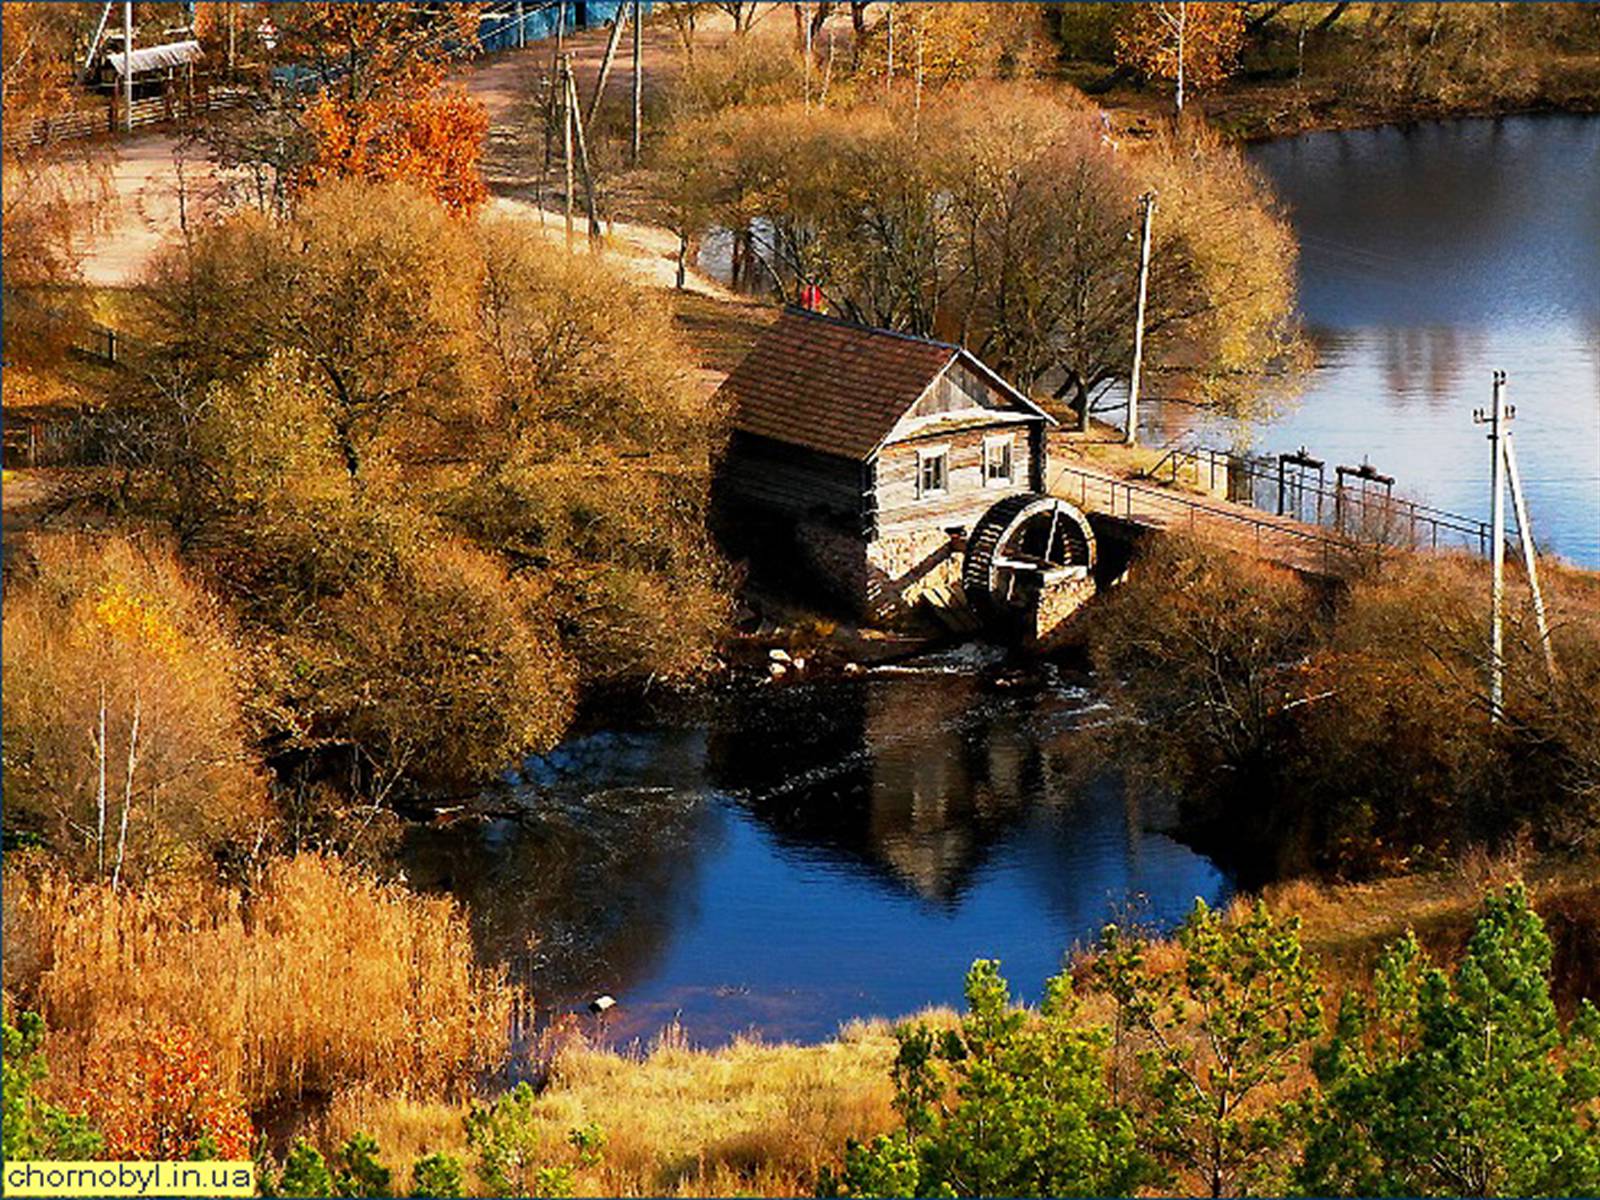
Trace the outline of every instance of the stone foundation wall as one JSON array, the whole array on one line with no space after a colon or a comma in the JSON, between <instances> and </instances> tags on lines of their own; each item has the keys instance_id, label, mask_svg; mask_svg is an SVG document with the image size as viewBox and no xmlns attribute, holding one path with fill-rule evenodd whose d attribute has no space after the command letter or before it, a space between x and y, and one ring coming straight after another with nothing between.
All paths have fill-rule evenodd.
<instances>
[{"instance_id":1,"label":"stone foundation wall","mask_svg":"<svg viewBox=\"0 0 1600 1200\"><path fill-rule=\"evenodd\" d=\"M868 571L866 547L860 538L836 527L809 522L799 522L794 527L794 538L807 568L816 574L834 596L852 611L865 614L868 604Z\"/></svg>"},{"instance_id":2,"label":"stone foundation wall","mask_svg":"<svg viewBox=\"0 0 1600 1200\"><path fill-rule=\"evenodd\" d=\"M1092 575L1075 579L1063 579L1042 588L1031 609L1024 627L1024 641L1031 650L1049 649L1059 639L1071 617L1096 594L1097 586Z\"/></svg>"},{"instance_id":3,"label":"stone foundation wall","mask_svg":"<svg viewBox=\"0 0 1600 1200\"><path fill-rule=\"evenodd\" d=\"M828 585L829 590L864 619L889 624L908 616L929 589L949 589L960 579L965 542L941 530L923 530L865 541L835 527L802 522L795 527L795 539L807 567Z\"/></svg>"},{"instance_id":4,"label":"stone foundation wall","mask_svg":"<svg viewBox=\"0 0 1600 1200\"><path fill-rule=\"evenodd\" d=\"M940 529L925 529L878 538L866 546L868 612L877 620L892 620L912 611L925 593L936 588L947 590L960 579L965 539L954 537Z\"/></svg>"}]
</instances>

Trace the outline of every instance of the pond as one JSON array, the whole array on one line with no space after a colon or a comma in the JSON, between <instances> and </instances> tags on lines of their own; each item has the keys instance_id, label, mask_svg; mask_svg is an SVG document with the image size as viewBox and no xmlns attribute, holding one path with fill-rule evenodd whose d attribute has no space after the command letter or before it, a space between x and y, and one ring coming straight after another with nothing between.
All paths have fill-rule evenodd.
<instances>
[{"instance_id":1,"label":"pond","mask_svg":"<svg viewBox=\"0 0 1600 1200\"><path fill-rule=\"evenodd\" d=\"M963 973L977 957L998 957L1019 993L1037 999L1067 951L1116 918L1169 928L1200 896L1214 903L1230 895L1230 880L1206 859L1158 831L1113 771L1079 760L1075 730L1104 718L1104 706L1087 689L1047 665L1043 682L1012 689L985 684L972 648L861 676L741 689L700 700L640 728L577 735L549 756L533 759L503 785L504 801L528 808L523 818L411 831L405 853L408 875L417 886L449 889L467 903L484 956L512 964L545 1011L571 1011L603 992L619 999L605 1034L614 1043L648 1039L676 1016L696 1043L711 1044L751 1029L770 1039L825 1040L851 1017L904 1016L930 1004L959 1004Z\"/></svg>"},{"instance_id":2,"label":"pond","mask_svg":"<svg viewBox=\"0 0 1600 1200\"><path fill-rule=\"evenodd\" d=\"M1600 567L1600 116L1537 115L1310 134L1261 144L1249 151L1285 204L1300 240L1300 311L1318 350L1318 365L1291 412L1242 430L1195 420L1192 408L1152 406L1147 437L1158 443L1190 430L1206 444L1225 445L1236 436L1267 453L1292 452L1302 445L1332 468L1369 461L1410 497L1481 519L1488 518L1490 453L1472 410L1490 403L1492 370L1506 370L1517 456L1529 497L1530 522L1539 545L1587 567Z\"/></svg>"}]
</instances>

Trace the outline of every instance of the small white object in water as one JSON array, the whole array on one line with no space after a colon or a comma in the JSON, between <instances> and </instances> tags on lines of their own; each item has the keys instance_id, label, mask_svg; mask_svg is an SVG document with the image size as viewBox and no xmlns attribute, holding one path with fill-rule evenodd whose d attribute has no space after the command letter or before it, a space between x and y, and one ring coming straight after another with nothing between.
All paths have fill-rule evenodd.
<instances>
[{"instance_id":1,"label":"small white object in water","mask_svg":"<svg viewBox=\"0 0 1600 1200\"><path fill-rule=\"evenodd\" d=\"M781 648L772 648L769 652L769 657L773 663L784 664L789 664L792 660L790 654L785 650Z\"/></svg>"},{"instance_id":2,"label":"small white object in water","mask_svg":"<svg viewBox=\"0 0 1600 1200\"><path fill-rule=\"evenodd\" d=\"M777 661L769 662L768 669L770 677L774 679L780 678L787 674L788 668L781 662Z\"/></svg>"}]
</instances>

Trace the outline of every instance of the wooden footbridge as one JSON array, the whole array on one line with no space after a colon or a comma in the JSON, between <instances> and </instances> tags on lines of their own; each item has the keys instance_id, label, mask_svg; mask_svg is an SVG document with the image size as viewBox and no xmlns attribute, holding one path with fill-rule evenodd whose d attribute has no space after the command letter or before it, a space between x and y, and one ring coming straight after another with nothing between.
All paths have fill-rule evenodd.
<instances>
[{"instance_id":1,"label":"wooden footbridge","mask_svg":"<svg viewBox=\"0 0 1600 1200\"><path fill-rule=\"evenodd\" d=\"M1417 550L1458 548L1476 552L1488 542L1488 524L1402 500L1383 499L1381 504L1356 502L1359 516L1342 529L1329 527L1211 495L1178 489L1175 478L1165 483L1147 473L1132 477L1085 463L1051 461L1047 490L1086 511L1140 528L1186 532L1304 573L1335 579L1379 564L1386 554Z\"/></svg>"}]
</instances>

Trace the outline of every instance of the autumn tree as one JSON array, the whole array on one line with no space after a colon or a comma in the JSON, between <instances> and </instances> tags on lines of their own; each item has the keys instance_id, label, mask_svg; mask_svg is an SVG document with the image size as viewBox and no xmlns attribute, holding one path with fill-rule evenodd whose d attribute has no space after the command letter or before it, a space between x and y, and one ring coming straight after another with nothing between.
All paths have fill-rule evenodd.
<instances>
[{"instance_id":1,"label":"autumn tree","mask_svg":"<svg viewBox=\"0 0 1600 1200\"><path fill-rule=\"evenodd\" d=\"M27 565L24 580L10 583L4 614L4 792L8 836L31 835L44 841L78 876L119 883L203 864L242 860L270 826L265 783L250 748L245 717L242 656L217 605L158 540L38 533L8 552Z\"/></svg>"},{"instance_id":2,"label":"autumn tree","mask_svg":"<svg viewBox=\"0 0 1600 1200\"><path fill-rule=\"evenodd\" d=\"M324 91L308 107L303 117L315 150L303 170L311 184L334 178L354 178L375 181L402 181L425 190L450 209L471 213L488 197L479 165L489 125L487 110L463 90L435 81L421 85L415 94L386 95L358 104L341 103L333 91Z\"/></svg>"},{"instance_id":3,"label":"autumn tree","mask_svg":"<svg viewBox=\"0 0 1600 1200\"><path fill-rule=\"evenodd\" d=\"M404 417L440 428L469 397L475 347L472 328L477 278L476 258L468 231L425 195L397 184L378 187L351 182L319 189L283 224L250 213L200 233L190 245L170 247L154 269L149 332L158 345L155 379L234 380L278 351L293 350L321 385L308 394L319 400L336 447L351 478L358 481ZM189 403L201 403L205 389L197 384L188 393ZM164 403L185 403L184 396L167 395Z\"/></svg>"},{"instance_id":4,"label":"autumn tree","mask_svg":"<svg viewBox=\"0 0 1600 1200\"><path fill-rule=\"evenodd\" d=\"M1244 5L1232 2L1202 2L1187 0L1152 0L1127 6L1116 36L1118 60L1148 77L1172 81L1175 111L1181 117L1188 91L1211 87L1232 73L1244 39L1245 25Z\"/></svg>"},{"instance_id":5,"label":"autumn tree","mask_svg":"<svg viewBox=\"0 0 1600 1200\"><path fill-rule=\"evenodd\" d=\"M459 784L555 742L583 689L690 677L703 669L727 608L722 567L704 529L707 462L723 427L678 349L669 314L607 266L545 245L536 230L505 223L466 224L414 189L340 182L312 191L284 223L246 211L173 248L156 275L144 328L151 342L137 403L153 431L129 503L171 525L184 552L272 653L262 656L255 697L279 761L352 760L352 776L381 797L405 781Z\"/></svg>"},{"instance_id":6,"label":"autumn tree","mask_svg":"<svg viewBox=\"0 0 1600 1200\"><path fill-rule=\"evenodd\" d=\"M1265 187L1236 151L1202 129L1177 130L1140 155L1114 154L1086 106L1013 85L976 85L932 99L919 116L903 105L807 110L796 104L750 109L698 123L682 144L705 195L713 197L708 220L734 232L736 264L744 244L754 248L756 275L787 300L815 282L834 309L853 319L923 335L961 339L1027 388L1048 385L1080 411L1127 373L1132 357L1139 192L1154 189L1164 197L1153 250L1146 327L1146 370L1173 378L1173 390L1232 411L1243 411L1292 379L1305 354L1294 320L1294 240ZM918 136L918 124L932 121L939 137Z\"/></svg>"},{"instance_id":7,"label":"autumn tree","mask_svg":"<svg viewBox=\"0 0 1600 1200\"><path fill-rule=\"evenodd\" d=\"M388 2L355 5L318 2L277 7L283 59L300 64L310 76L294 83L309 88L309 100L302 105L267 99L245 113L226 114L209 123L207 136L219 165L243 172L260 208L263 199L341 178L405 182L426 192L454 211L471 213L488 195L479 167L489 122L483 105L446 80L444 71L451 59L475 45L481 4L425 6Z\"/></svg>"},{"instance_id":8,"label":"autumn tree","mask_svg":"<svg viewBox=\"0 0 1600 1200\"><path fill-rule=\"evenodd\" d=\"M962 81L1017 75L1031 67L1042 26L1040 5L1019 3L907 3L903 0L887 6L872 27L858 26L857 72L865 79L882 78L892 89L899 79L916 95Z\"/></svg>"}]
</instances>

